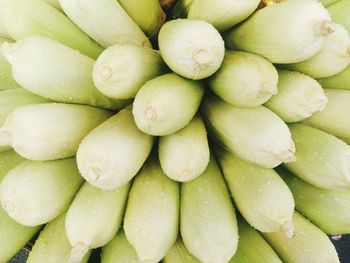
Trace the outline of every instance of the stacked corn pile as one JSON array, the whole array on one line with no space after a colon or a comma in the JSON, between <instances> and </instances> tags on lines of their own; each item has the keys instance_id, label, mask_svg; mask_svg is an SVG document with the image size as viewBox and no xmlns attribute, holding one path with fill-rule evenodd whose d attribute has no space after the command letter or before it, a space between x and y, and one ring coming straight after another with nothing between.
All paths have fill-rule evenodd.
<instances>
[{"instance_id":1,"label":"stacked corn pile","mask_svg":"<svg viewBox=\"0 0 350 263\"><path fill-rule=\"evenodd\" d=\"M0 0L0 33L1 37L0 78L0 263L6 262L36 234L40 232L28 259L30 263L68 263L87 262L92 250L102 246L101 263L119 262L212 263L258 262L327 263L339 262L336 251L326 234L335 235L350 233L350 145L350 16L350 0L331 1L297 0L274 1L244 0L181 0L177 1L139 0Z\"/></svg>"}]
</instances>

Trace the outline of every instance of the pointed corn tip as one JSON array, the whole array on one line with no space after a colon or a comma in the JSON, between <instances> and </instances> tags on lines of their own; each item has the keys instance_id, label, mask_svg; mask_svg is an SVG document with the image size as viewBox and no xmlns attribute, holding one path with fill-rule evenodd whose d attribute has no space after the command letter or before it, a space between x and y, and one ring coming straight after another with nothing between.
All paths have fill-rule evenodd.
<instances>
[{"instance_id":1,"label":"pointed corn tip","mask_svg":"<svg viewBox=\"0 0 350 263\"><path fill-rule=\"evenodd\" d=\"M86 254L88 253L89 249L89 247L82 243L78 243L72 248L71 253L69 260L69 263L76 263L81 262L81 261Z\"/></svg>"},{"instance_id":2,"label":"pointed corn tip","mask_svg":"<svg viewBox=\"0 0 350 263\"><path fill-rule=\"evenodd\" d=\"M145 111L145 115L146 119L153 121L156 121L158 116L158 114L155 108L151 106L148 106Z\"/></svg>"},{"instance_id":3,"label":"pointed corn tip","mask_svg":"<svg viewBox=\"0 0 350 263\"><path fill-rule=\"evenodd\" d=\"M96 167L88 167L86 171L86 175L89 180L94 182L98 181L101 177L102 176L102 172L100 168Z\"/></svg>"},{"instance_id":4,"label":"pointed corn tip","mask_svg":"<svg viewBox=\"0 0 350 263\"><path fill-rule=\"evenodd\" d=\"M192 53L192 58L197 64L202 65L210 64L214 59L213 60L213 55L210 49L201 48L196 50Z\"/></svg>"},{"instance_id":5,"label":"pointed corn tip","mask_svg":"<svg viewBox=\"0 0 350 263\"><path fill-rule=\"evenodd\" d=\"M328 35L334 32L335 31L335 27L333 23L331 21L323 19L323 20L318 21L315 25L315 27L314 31L315 35L319 35L324 36Z\"/></svg>"},{"instance_id":6,"label":"pointed corn tip","mask_svg":"<svg viewBox=\"0 0 350 263\"><path fill-rule=\"evenodd\" d=\"M296 156L294 155L294 151L291 149L287 149L289 150L284 150L278 153L277 155L280 161L284 163L286 163L295 162L296 160Z\"/></svg>"},{"instance_id":7,"label":"pointed corn tip","mask_svg":"<svg viewBox=\"0 0 350 263\"><path fill-rule=\"evenodd\" d=\"M113 71L111 67L108 65L104 65L100 67L98 71L99 72L98 76L100 81L108 81L112 76Z\"/></svg>"},{"instance_id":8,"label":"pointed corn tip","mask_svg":"<svg viewBox=\"0 0 350 263\"><path fill-rule=\"evenodd\" d=\"M323 96L321 97L316 100L315 107L316 111L323 111L326 107L328 103L328 100L326 96Z\"/></svg>"},{"instance_id":9,"label":"pointed corn tip","mask_svg":"<svg viewBox=\"0 0 350 263\"><path fill-rule=\"evenodd\" d=\"M0 128L0 146L11 146L12 144L12 136L11 132L6 130L1 130Z\"/></svg>"},{"instance_id":10,"label":"pointed corn tip","mask_svg":"<svg viewBox=\"0 0 350 263\"><path fill-rule=\"evenodd\" d=\"M262 86L259 93L259 96L264 97L262 96L271 95L276 95L278 94L278 90L277 85L271 83L265 82Z\"/></svg>"},{"instance_id":11,"label":"pointed corn tip","mask_svg":"<svg viewBox=\"0 0 350 263\"><path fill-rule=\"evenodd\" d=\"M295 231L294 226L292 221L288 220L289 221L286 221L281 225L280 230L289 238L293 238L295 234Z\"/></svg>"},{"instance_id":12,"label":"pointed corn tip","mask_svg":"<svg viewBox=\"0 0 350 263\"><path fill-rule=\"evenodd\" d=\"M193 171L189 169L186 169L180 172L178 172L178 177L179 181L184 182L188 181L189 179L193 177Z\"/></svg>"}]
</instances>

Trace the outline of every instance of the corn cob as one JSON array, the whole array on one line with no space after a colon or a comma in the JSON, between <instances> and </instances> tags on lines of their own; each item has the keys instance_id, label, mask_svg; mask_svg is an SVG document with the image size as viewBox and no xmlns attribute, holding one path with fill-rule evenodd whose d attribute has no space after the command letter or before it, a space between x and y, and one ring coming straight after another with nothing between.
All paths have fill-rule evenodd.
<instances>
[{"instance_id":1,"label":"corn cob","mask_svg":"<svg viewBox=\"0 0 350 263\"><path fill-rule=\"evenodd\" d=\"M124 222L124 228L125 234L129 242L135 249L140 262L151 263L157 263L167 254L175 242L178 234L179 214L179 184L168 178L162 171L157 159L152 156L145 164L136 178L130 192Z\"/></svg>"},{"instance_id":2,"label":"corn cob","mask_svg":"<svg viewBox=\"0 0 350 263\"><path fill-rule=\"evenodd\" d=\"M131 44L139 46L144 46L151 47L151 44L148 39L139 27L129 16L118 1L114 0L101 0L97 1L93 0L59 0L61 7L71 20L76 24L87 34L103 47L107 47L116 44Z\"/></svg>"},{"instance_id":3,"label":"corn cob","mask_svg":"<svg viewBox=\"0 0 350 263\"><path fill-rule=\"evenodd\" d=\"M136 96L133 106L133 114L137 125L139 129L148 134L158 136L164 136L175 132L183 128L189 123L196 113L199 107L204 92L204 88L202 84L194 81L183 78L173 73L169 73L155 78L143 85Z\"/></svg>"},{"instance_id":4,"label":"corn cob","mask_svg":"<svg viewBox=\"0 0 350 263\"><path fill-rule=\"evenodd\" d=\"M295 205L292 194L284 182L273 169L264 168L252 163L246 162L229 153L218 146L215 150L217 154L218 160L235 203L242 215L248 223L256 229L262 232L271 232L282 231L289 237L294 236L294 229L292 219Z\"/></svg>"},{"instance_id":5,"label":"corn cob","mask_svg":"<svg viewBox=\"0 0 350 263\"><path fill-rule=\"evenodd\" d=\"M160 1L156 0L148 0L144 1L134 0L118 0L122 6L130 16L146 34L147 36L152 37L156 36L159 30L162 26L166 19L166 15L161 6Z\"/></svg>"},{"instance_id":6,"label":"corn cob","mask_svg":"<svg viewBox=\"0 0 350 263\"><path fill-rule=\"evenodd\" d=\"M82 183L82 179L79 174L74 158L48 162L42 162L26 161L19 164L9 171L3 180L0 187L0 197L2 206L9 216L19 223L28 226L35 226L43 224L50 221L64 212L68 208L76 193Z\"/></svg>"},{"instance_id":7,"label":"corn cob","mask_svg":"<svg viewBox=\"0 0 350 263\"><path fill-rule=\"evenodd\" d=\"M139 263L135 249L131 245L126 238L124 231L121 228L117 234L107 245L102 248L101 259L101 263Z\"/></svg>"},{"instance_id":8,"label":"corn cob","mask_svg":"<svg viewBox=\"0 0 350 263\"><path fill-rule=\"evenodd\" d=\"M32 249L26 262L27 263L70 263L70 253L72 249L67 237L65 227L65 222L66 212L58 217L47 224L41 232ZM91 250L82 260L76 263L87 263L90 255Z\"/></svg>"},{"instance_id":9,"label":"corn cob","mask_svg":"<svg viewBox=\"0 0 350 263\"><path fill-rule=\"evenodd\" d=\"M125 99L134 98L141 86L151 79L162 74L165 70L165 66L158 51L143 47L139 47L131 45L115 45L106 49L100 56L94 65L93 76L94 83L99 91L110 98L121 99Z\"/></svg>"},{"instance_id":10,"label":"corn cob","mask_svg":"<svg viewBox=\"0 0 350 263\"><path fill-rule=\"evenodd\" d=\"M350 108L350 90L325 89L325 94L328 99L328 103L326 107L323 111L316 113L309 118L303 121L307 125L317 128L335 136L343 140L350 145L350 113L347 112Z\"/></svg>"},{"instance_id":11,"label":"corn cob","mask_svg":"<svg viewBox=\"0 0 350 263\"><path fill-rule=\"evenodd\" d=\"M115 109L119 109L126 105L129 101L121 100L113 100L106 97L97 90L94 86L92 76L94 60L81 54L78 52L60 43L48 38L43 37L33 36L21 40L14 44L8 43L2 43L0 50L12 67L12 73L15 80L24 88L31 92L46 98L61 102L70 103L87 104L104 108Z\"/></svg>"},{"instance_id":12,"label":"corn cob","mask_svg":"<svg viewBox=\"0 0 350 263\"><path fill-rule=\"evenodd\" d=\"M96 188L90 185L86 182L77 194L73 202L69 208L66 216L65 223L66 231L68 239L72 247L70 258L71 262L80 262L86 255L90 249L92 249L104 246L113 239L120 227L128 194L130 187L130 183L121 188L110 191L104 191Z\"/></svg>"},{"instance_id":13,"label":"corn cob","mask_svg":"<svg viewBox=\"0 0 350 263\"><path fill-rule=\"evenodd\" d=\"M277 166L283 162L291 162L295 160L294 154L295 150L294 144L287 126L279 117L269 110L262 106L246 109L233 106L225 102L214 96L206 98L202 105L203 116L206 118L207 127L214 138L239 157L246 160L256 163L268 168L272 168Z\"/></svg>"},{"instance_id":14,"label":"corn cob","mask_svg":"<svg viewBox=\"0 0 350 263\"><path fill-rule=\"evenodd\" d=\"M268 108L277 114L280 118L286 122L297 122L309 117L316 112L321 111L325 108L328 101L323 89L317 81L306 75L295 71L279 70L278 94L272 97L265 105Z\"/></svg>"},{"instance_id":15,"label":"corn cob","mask_svg":"<svg viewBox=\"0 0 350 263\"><path fill-rule=\"evenodd\" d=\"M77 154L77 161L79 169L82 175L88 182L96 187L107 190L118 188L128 183L138 172L147 158L152 148L154 140L152 136L143 133L136 127L130 106L103 123L86 136L80 145Z\"/></svg>"},{"instance_id":16,"label":"corn cob","mask_svg":"<svg viewBox=\"0 0 350 263\"><path fill-rule=\"evenodd\" d=\"M274 251L271 247L258 232L248 225L243 219L239 218L238 222L239 236L240 237L238 245L237 252L234 256L229 263L282 263L282 262Z\"/></svg>"},{"instance_id":17,"label":"corn cob","mask_svg":"<svg viewBox=\"0 0 350 263\"><path fill-rule=\"evenodd\" d=\"M162 57L166 64L176 73L187 78L196 80L208 77L215 73L219 68L223 60L225 48L223 39L217 30L210 24L204 21L187 19L177 19L164 24L159 33L158 39L159 47Z\"/></svg>"},{"instance_id":18,"label":"corn cob","mask_svg":"<svg viewBox=\"0 0 350 263\"><path fill-rule=\"evenodd\" d=\"M30 105L22 106L16 109L9 114L4 124L0 129L0 146L12 146L16 152L27 159L40 161L60 159L70 157L75 155L80 143L87 134L110 116L110 112L88 106L67 104L49 103Z\"/></svg>"},{"instance_id":19,"label":"corn cob","mask_svg":"<svg viewBox=\"0 0 350 263\"><path fill-rule=\"evenodd\" d=\"M343 191L333 190L329 190L318 188L294 176L290 172L280 167L277 171L287 183L293 194L296 204L296 209L308 218L327 234L334 235L338 235L350 233L350 212L348 208L350 200L350 192L348 189Z\"/></svg>"},{"instance_id":20,"label":"corn cob","mask_svg":"<svg viewBox=\"0 0 350 263\"><path fill-rule=\"evenodd\" d=\"M275 250L282 260L287 263L304 262L331 263L338 263L340 262L336 251L333 245L327 236L318 228L298 213L294 212L293 221L295 225L295 236L292 238L287 238L283 232L269 233L262 234Z\"/></svg>"},{"instance_id":21,"label":"corn cob","mask_svg":"<svg viewBox=\"0 0 350 263\"><path fill-rule=\"evenodd\" d=\"M28 36L44 36L60 42L76 50L78 50L83 54L92 58L97 58L102 51L102 48L92 40L69 20L64 14L48 3L41 0L0 0L0 15L2 24L11 37L17 41Z\"/></svg>"},{"instance_id":22,"label":"corn cob","mask_svg":"<svg viewBox=\"0 0 350 263\"><path fill-rule=\"evenodd\" d=\"M240 107L253 107L261 105L270 99L272 95L276 95L278 92L277 85L278 79L278 75L277 71L271 63L265 59L256 55L244 52L236 51L226 51L224 60L221 67L209 80L209 85L215 94L225 101L233 105Z\"/></svg>"},{"instance_id":23,"label":"corn cob","mask_svg":"<svg viewBox=\"0 0 350 263\"><path fill-rule=\"evenodd\" d=\"M185 245L191 254L198 258L202 263L221 263L228 262L236 252L238 240L238 232L235 211L226 186L217 163L212 157L206 170L200 177L190 182L183 183L181 191L181 205L180 220L181 234Z\"/></svg>"},{"instance_id":24,"label":"corn cob","mask_svg":"<svg viewBox=\"0 0 350 263\"><path fill-rule=\"evenodd\" d=\"M210 154L206 130L203 122L200 116L195 116L193 120L184 128L177 132L160 138L158 147L160 163L163 170L167 176L176 181L183 182L193 180L202 174L208 165Z\"/></svg>"},{"instance_id":25,"label":"corn cob","mask_svg":"<svg viewBox=\"0 0 350 263\"><path fill-rule=\"evenodd\" d=\"M350 147L342 141L331 135L319 130L306 125L298 123L299 124L291 124L289 127L296 146L296 162L284 164L288 169L296 175L307 182L321 188L330 189L343 189L350 186Z\"/></svg>"},{"instance_id":26,"label":"corn cob","mask_svg":"<svg viewBox=\"0 0 350 263\"><path fill-rule=\"evenodd\" d=\"M164 263L200 263L200 261L192 255L189 252L185 246L181 238L182 237L178 237L177 241L162 261Z\"/></svg>"},{"instance_id":27,"label":"corn cob","mask_svg":"<svg viewBox=\"0 0 350 263\"><path fill-rule=\"evenodd\" d=\"M289 65L288 68L302 72L314 78L323 78L335 75L343 71L350 63L350 39L349 34L346 29L342 26L338 24L334 24L334 32L331 34L326 36L324 45L321 50L314 56L304 61L294 64Z\"/></svg>"},{"instance_id":28,"label":"corn cob","mask_svg":"<svg viewBox=\"0 0 350 263\"><path fill-rule=\"evenodd\" d=\"M261 55L274 63L296 63L310 58L320 51L324 43L326 36L333 32L334 28L327 10L319 3L313 0L287 0L280 3L271 5L257 11L249 18L235 28L227 32L225 39L226 45L230 48L234 47L244 51L250 52Z\"/></svg>"}]
</instances>

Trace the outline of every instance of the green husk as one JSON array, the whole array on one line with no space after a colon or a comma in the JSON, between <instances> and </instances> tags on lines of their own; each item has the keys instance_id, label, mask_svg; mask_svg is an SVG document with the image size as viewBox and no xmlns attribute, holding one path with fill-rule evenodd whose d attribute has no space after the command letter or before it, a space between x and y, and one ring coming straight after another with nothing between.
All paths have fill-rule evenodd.
<instances>
[{"instance_id":1,"label":"green husk","mask_svg":"<svg viewBox=\"0 0 350 263\"><path fill-rule=\"evenodd\" d=\"M1 246L0 253L0 262L6 262L10 260L34 235L40 228L40 226L30 227L24 226L18 223L8 216L6 212L5 212L0 205L0 242ZM8 151L0 153L0 183L9 171L24 160L23 158L18 155L13 151Z\"/></svg>"},{"instance_id":2,"label":"green husk","mask_svg":"<svg viewBox=\"0 0 350 263\"><path fill-rule=\"evenodd\" d=\"M349 34L345 28L338 24L334 24L334 32L331 34L326 36L325 39L324 45L320 51L314 56L304 61L294 64L288 65L288 68L304 73L314 78L323 78L335 75L343 71L350 63L350 39Z\"/></svg>"},{"instance_id":3,"label":"green husk","mask_svg":"<svg viewBox=\"0 0 350 263\"><path fill-rule=\"evenodd\" d=\"M327 236L318 228L298 213L296 211L293 218L296 233L293 238L288 238L281 232L262 234L271 245L284 262L288 263L303 262L332 263L338 263L340 262L336 251L333 245Z\"/></svg>"},{"instance_id":4,"label":"green husk","mask_svg":"<svg viewBox=\"0 0 350 263\"><path fill-rule=\"evenodd\" d=\"M203 117L206 118L207 127L213 137L233 153L241 158L258 164L265 167L270 168L276 167L283 162L291 162L295 160L294 154L295 150L294 144L287 126L276 114L262 106L246 109L236 107L225 102L214 96L207 96L202 105Z\"/></svg>"},{"instance_id":5,"label":"green husk","mask_svg":"<svg viewBox=\"0 0 350 263\"><path fill-rule=\"evenodd\" d=\"M125 206L130 187L130 183L118 189L110 191L104 191L94 187L85 182L72 203L68 210L65 223L66 231L68 239L72 247L70 259L73 262L80 262L90 249L92 249L104 246L116 235L121 224L124 213Z\"/></svg>"},{"instance_id":6,"label":"green husk","mask_svg":"<svg viewBox=\"0 0 350 263\"><path fill-rule=\"evenodd\" d=\"M69 259L71 250L72 249L66 234L65 226L65 222L66 212L55 219L48 223L42 231L41 231L39 236L31 250L28 258L26 262L29 263L70 263ZM90 255L91 250L82 260L75 263L87 263Z\"/></svg>"},{"instance_id":7,"label":"green husk","mask_svg":"<svg viewBox=\"0 0 350 263\"><path fill-rule=\"evenodd\" d=\"M147 36L152 37L156 35L161 27L165 21L166 15L162 8L159 0L148 0L144 1L134 0L118 0L122 6L130 16L146 34Z\"/></svg>"},{"instance_id":8,"label":"green husk","mask_svg":"<svg viewBox=\"0 0 350 263\"><path fill-rule=\"evenodd\" d=\"M101 263L139 263L135 249L132 246L128 241L123 230L124 229L120 229L116 236L105 246L102 248L101 259Z\"/></svg>"},{"instance_id":9,"label":"green husk","mask_svg":"<svg viewBox=\"0 0 350 263\"><path fill-rule=\"evenodd\" d=\"M50 101L48 100L33 94L25 90L20 88L15 88L17 89L12 89L0 91L0 127L4 124L7 117L13 110L24 105L32 104L36 104L48 102ZM4 147L0 147L0 152L3 151L7 150L11 147L5 146Z\"/></svg>"},{"instance_id":10,"label":"green husk","mask_svg":"<svg viewBox=\"0 0 350 263\"><path fill-rule=\"evenodd\" d=\"M9 216L19 223L28 226L36 226L50 221L64 212L70 204L83 181L76 166L76 162L74 158L55 161L43 162L26 161L19 164L9 171L3 180L0 187L0 197L2 206Z\"/></svg>"},{"instance_id":11,"label":"green husk","mask_svg":"<svg viewBox=\"0 0 350 263\"><path fill-rule=\"evenodd\" d=\"M92 40L74 24L61 12L54 7L42 0L0 0L0 17L4 27L11 37L17 41L28 36L44 36L60 42L76 50L78 50L83 54L92 58L97 58L102 51L102 48Z\"/></svg>"},{"instance_id":12,"label":"green husk","mask_svg":"<svg viewBox=\"0 0 350 263\"><path fill-rule=\"evenodd\" d=\"M20 87L19 85L13 78L11 70L11 66L7 60L0 54L0 91L3 90L18 88ZM5 42L11 42L11 40L6 38L0 37L0 45ZM1 26L0 27L0 33L1 31ZM1 21L0 20L0 25L1 25Z\"/></svg>"},{"instance_id":13,"label":"green husk","mask_svg":"<svg viewBox=\"0 0 350 263\"><path fill-rule=\"evenodd\" d=\"M261 0L253 0L249 1L241 0L236 1L226 0L218 0L214 1L210 0L195 0L191 2L189 7L185 8L184 13L186 13L188 18L193 19L204 20L210 23L220 31L224 31L231 28L245 19L254 12L257 8Z\"/></svg>"},{"instance_id":14,"label":"green husk","mask_svg":"<svg viewBox=\"0 0 350 263\"><path fill-rule=\"evenodd\" d=\"M323 46L326 36L334 31L329 14L326 9L319 3L313 0L289 0L277 4L273 4L259 10L237 27L227 32L225 40L226 44L229 48L235 47L241 50L261 55L274 63L296 63L310 58L320 51Z\"/></svg>"},{"instance_id":15,"label":"green husk","mask_svg":"<svg viewBox=\"0 0 350 263\"><path fill-rule=\"evenodd\" d=\"M348 15L350 10L350 2L347 0L341 0L335 1L333 0L333 4L327 7L327 9L332 19L332 21L343 26L350 34L350 20Z\"/></svg>"},{"instance_id":16,"label":"green husk","mask_svg":"<svg viewBox=\"0 0 350 263\"><path fill-rule=\"evenodd\" d=\"M96 187L107 190L118 188L128 183L137 173L140 169L150 153L155 139L152 136L145 134L138 129L135 123L130 106L104 122L85 137L79 147L77 154L77 161L79 169L82 175L88 182Z\"/></svg>"},{"instance_id":17,"label":"green husk","mask_svg":"<svg viewBox=\"0 0 350 263\"><path fill-rule=\"evenodd\" d=\"M285 165L289 170L302 179L318 187L328 189L342 189L350 187L350 146L349 146L341 140L320 130L313 128L304 124L299 123L289 125L296 148L296 161Z\"/></svg>"},{"instance_id":18,"label":"green husk","mask_svg":"<svg viewBox=\"0 0 350 263\"><path fill-rule=\"evenodd\" d=\"M192 255L189 252L185 246L180 236L179 236L176 242L166 256L163 258L162 262L165 263L200 263L200 261Z\"/></svg>"},{"instance_id":19,"label":"green husk","mask_svg":"<svg viewBox=\"0 0 350 263\"><path fill-rule=\"evenodd\" d=\"M326 107L323 111L316 113L309 118L303 121L307 125L317 128L335 136L343 140L350 145L350 90L325 89L325 94L328 99L328 103Z\"/></svg>"},{"instance_id":20,"label":"green husk","mask_svg":"<svg viewBox=\"0 0 350 263\"><path fill-rule=\"evenodd\" d=\"M124 219L124 230L127 238L130 243L135 249L140 262L149 263L157 263L167 254L175 242L178 234L179 214L179 197L180 185L176 182L168 178L163 172L156 157L152 156L145 164L136 178L130 192L126 212Z\"/></svg>"},{"instance_id":21,"label":"green husk","mask_svg":"<svg viewBox=\"0 0 350 263\"><path fill-rule=\"evenodd\" d=\"M10 146L14 148L16 152L27 159L40 161L53 160L70 157L75 155L80 143L87 134L97 126L111 116L110 112L89 106L68 104L50 103L43 103L41 104L27 105L19 107L9 114L4 124L0 129L0 146Z\"/></svg>"},{"instance_id":22,"label":"green husk","mask_svg":"<svg viewBox=\"0 0 350 263\"><path fill-rule=\"evenodd\" d=\"M181 235L185 245L191 254L198 258L202 263L225 263L229 261L236 252L238 240L238 232L235 211L226 185L216 161L212 157L206 170L200 177L190 182L183 183L181 191L181 206L180 219Z\"/></svg>"},{"instance_id":23,"label":"green husk","mask_svg":"<svg viewBox=\"0 0 350 263\"><path fill-rule=\"evenodd\" d=\"M206 130L203 122L200 116L195 116L193 120L184 128L168 136L160 137L158 149L160 162L162 169L167 176L176 181L183 182L189 181L194 179L201 175L205 170L209 162L210 154Z\"/></svg>"},{"instance_id":24,"label":"green husk","mask_svg":"<svg viewBox=\"0 0 350 263\"><path fill-rule=\"evenodd\" d=\"M223 63L219 70L209 79L209 85L215 94L225 101L233 105L240 107L255 107L264 103L270 99L272 95L276 95L278 92L277 86L278 80L278 75L277 71L271 63L265 59L256 55L244 52L236 51L226 51Z\"/></svg>"},{"instance_id":25,"label":"green husk","mask_svg":"<svg viewBox=\"0 0 350 263\"><path fill-rule=\"evenodd\" d=\"M295 71L279 70L278 94L272 97L265 105L268 108L277 114L280 118L286 122L298 122L309 117L315 113L323 110L326 106L328 100L321 86L317 81L306 75Z\"/></svg>"},{"instance_id":26,"label":"green husk","mask_svg":"<svg viewBox=\"0 0 350 263\"><path fill-rule=\"evenodd\" d=\"M237 251L233 258L231 259L229 263L260 263L264 262L269 263L282 263L282 262L274 251L271 247L258 232L248 225L241 217L238 221L239 237L239 241Z\"/></svg>"},{"instance_id":27,"label":"green husk","mask_svg":"<svg viewBox=\"0 0 350 263\"><path fill-rule=\"evenodd\" d=\"M350 212L348 208L350 201L350 190L348 189L343 191L335 190L329 190L318 188L296 177L286 170L280 167L277 171L284 180L285 180L293 194L296 205L296 209L300 212L326 233L330 235L338 235L350 233Z\"/></svg>"},{"instance_id":28,"label":"green husk","mask_svg":"<svg viewBox=\"0 0 350 263\"><path fill-rule=\"evenodd\" d=\"M86 104L111 109L120 109L129 102L125 100L114 100L106 97L98 91L94 85L92 77L93 67L95 61L64 45L51 39L43 37L33 36L21 40L16 43L2 43L0 51L12 66L12 73L15 80L24 88L35 94L60 102L69 103Z\"/></svg>"},{"instance_id":29,"label":"green husk","mask_svg":"<svg viewBox=\"0 0 350 263\"><path fill-rule=\"evenodd\" d=\"M134 98L141 86L149 80L158 76L165 72L165 65L158 51L143 47L139 47L131 45L115 45L106 49L100 56L94 65L93 76L94 83L99 91L110 98L119 99L127 99Z\"/></svg>"},{"instance_id":30,"label":"green husk","mask_svg":"<svg viewBox=\"0 0 350 263\"><path fill-rule=\"evenodd\" d=\"M118 1L114 0L101 0L97 1L93 0L59 0L61 7L71 20L98 43L105 48L115 44L131 44L139 46L144 46L151 47L151 43L139 27L129 16ZM146 16L143 13L142 16Z\"/></svg>"},{"instance_id":31,"label":"green husk","mask_svg":"<svg viewBox=\"0 0 350 263\"><path fill-rule=\"evenodd\" d=\"M163 59L173 72L187 78L196 80L209 77L217 71L222 63L225 51L224 42L218 31L210 24L204 21L187 19L179 19L175 20L169 21L160 29L158 40L159 48Z\"/></svg>"},{"instance_id":32,"label":"green husk","mask_svg":"<svg viewBox=\"0 0 350 263\"><path fill-rule=\"evenodd\" d=\"M218 161L236 205L242 215L248 223L256 229L262 232L270 232L283 231L287 237L292 237L294 234L294 229L292 219L295 205L292 194L285 183L273 169L264 168L255 164L244 161L218 147L215 150L217 154Z\"/></svg>"},{"instance_id":33,"label":"green husk","mask_svg":"<svg viewBox=\"0 0 350 263\"><path fill-rule=\"evenodd\" d=\"M204 93L204 88L202 83L183 78L173 73L169 73L155 78L143 85L137 94L133 106L133 114L137 125L139 129L148 134L158 136L164 136L175 132L183 128L192 120L198 109Z\"/></svg>"}]
</instances>

